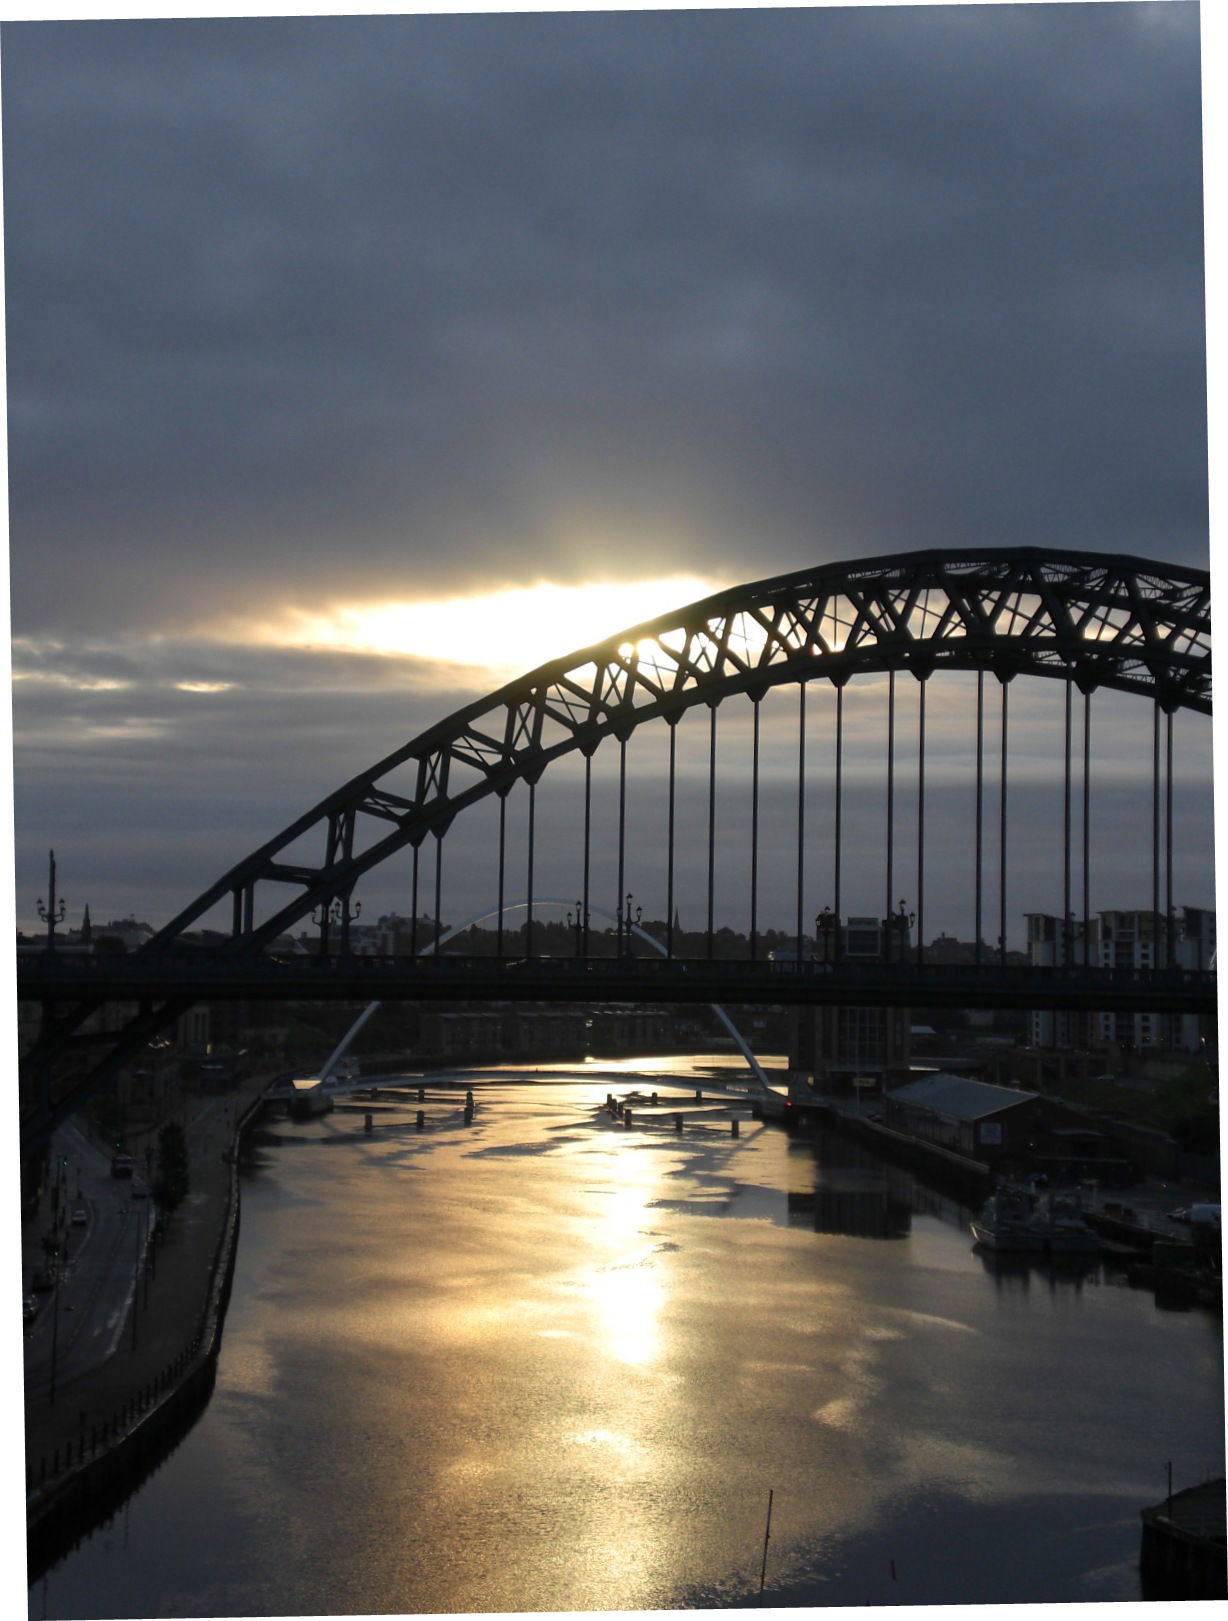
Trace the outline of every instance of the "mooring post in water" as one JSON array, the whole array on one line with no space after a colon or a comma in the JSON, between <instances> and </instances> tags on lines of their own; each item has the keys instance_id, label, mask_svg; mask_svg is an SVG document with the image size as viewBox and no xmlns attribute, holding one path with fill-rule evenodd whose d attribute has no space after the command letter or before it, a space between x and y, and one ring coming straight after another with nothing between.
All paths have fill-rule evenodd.
<instances>
[{"instance_id":1,"label":"mooring post in water","mask_svg":"<svg viewBox=\"0 0 1228 1621\"><path fill-rule=\"evenodd\" d=\"M623 1123L625 1129L630 1129L633 1123L633 1111L629 1108L624 1107L623 1114Z\"/></svg>"},{"instance_id":2,"label":"mooring post in water","mask_svg":"<svg viewBox=\"0 0 1228 1621\"><path fill-rule=\"evenodd\" d=\"M740 1126L739 1121L736 1117L731 1120L731 1136L735 1138L739 1137Z\"/></svg>"},{"instance_id":3,"label":"mooring post in water","mask_svg":"<svg viewBox=\"0 0 1228 1621\"><path fill-rule=\"evenodd\" d=\"M366 1133L371 1134L373 1127L373 1116L372 1112L368 1111L364 1113L364 1129Z\"/></svg>"},{"instance_id":4,"label":"mooring post in water","mask_svg":"<svg viewBox=\"0 0 1228 1621\"><path fill-rule=\"evenodd\" d=\"M764 1587L772 1511L774 1491L770 1489L769 1494L767 1510L759 1592L762 1594Z\"/></svg>"},{"instance_id":5,"label":"mooring post in water","mask_svg":"<svg viewBox=\"0 0 1228 1621\"><path fill-rule=\"evenodd\" d=\"M682 1114L675 1114L674 1119L674 1128L677 1133L681 1133L683 1129L683 1118Z\"/></svg>"},{"instance_id":6,"label":"mooring post in water","mask_svg":"<svg viewBox=\"0 0 1228 1621\"><path fill-rule=\"evenodd\" d=\"M417 1090L418 1096L418 1101L425 1101L425 1085L420 1085Z\"/></svg>"},{"instance_id":7,"label":"mooring post in water","mask_svg":"<svg viewBox=\"0 0 1228 1621\"><path fill-rule=\"evenodd\" d=\"M416 1129L420 1131L424 1129L425 1117L423 1110L418 1110L416 1116Z\"/></svg>"}]
</instances>

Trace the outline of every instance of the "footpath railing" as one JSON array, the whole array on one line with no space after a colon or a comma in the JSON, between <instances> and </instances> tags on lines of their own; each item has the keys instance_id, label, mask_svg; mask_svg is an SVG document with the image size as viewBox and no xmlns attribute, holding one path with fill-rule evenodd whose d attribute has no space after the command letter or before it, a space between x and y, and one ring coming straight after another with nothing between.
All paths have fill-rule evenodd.
<instances>
[{"instance_id":1,"label":"footpath railing","mask_svg":"<svg viewBox=\"0 0 1228 1621\"><path fill-rule=\"evenodd\" d=\"M18 998L54 1004L75 998L128 1001L160 996L194 1000L518 1000L800 1003L883 1005L1085 1008L1100 1011L1213 1012L1217 976L1210 970L1131 968L858 961L713 959L645 956L503 957L433 954L429 956L330 955L306 957L231 954L223 950L138 952L125 956L67 956L41 951L17 955Z\"/></svg>"}]
</instances>

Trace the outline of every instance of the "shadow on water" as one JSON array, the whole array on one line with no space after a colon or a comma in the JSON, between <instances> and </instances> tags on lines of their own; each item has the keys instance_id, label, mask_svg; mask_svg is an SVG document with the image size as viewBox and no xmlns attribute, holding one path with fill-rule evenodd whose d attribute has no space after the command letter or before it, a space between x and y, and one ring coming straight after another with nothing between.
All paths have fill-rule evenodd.
<instances>
[{"instance_id":1,"label":"shadow on water","mask_svg":"<svg viewBox=\"0 0 1228 1621\"><path fill-rule=\"evenodd\" d=\"M764 1591L757 1592L760 1550L748 1550L747 1565L753 1592L693 1592L686 1597L686 1608L774 1608L1108 1602L1136 1601L1143 1597L1137 1557L1122 1558L1123 1528L1133 1532L1138 1522L1137 1504L1112 1496L1031 1496L1005 1503L980 1502L940 1490L924 1490L887 1501L875 1526L844 1537L834 1536L790 1556L787 1570L773 1573L770 1550ZM778 1509L788 1513L787 1499Z\"/></svg>"},{"instance_id":2,"label":"shadow on water","mask_svg":"<svg viewBox=\"0 0 1228 1621\"><path fill-rule=\"evenodd\" d=\"M887 1239L908 1237L914 1215L931 1215L950 1227L966 1228L970 1211L955 1199L918 1181L914 1174L879 1158L863 1145L821 1126L808 1136L790 1141L788 1215L790 1226L812 1227L817 1233Z\"/></svg>"}]
</instances>

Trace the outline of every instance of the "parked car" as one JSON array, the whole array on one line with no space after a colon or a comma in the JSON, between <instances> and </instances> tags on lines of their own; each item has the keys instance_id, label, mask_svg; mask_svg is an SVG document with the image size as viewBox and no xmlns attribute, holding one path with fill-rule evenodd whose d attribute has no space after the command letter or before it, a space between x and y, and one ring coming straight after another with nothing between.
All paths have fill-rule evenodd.
<instances>
[{"instance_id":1,"label":"parked car","mask_svg":"<svg viewBox=\"0 0 1228 1621\"><path fill-rule=\"evenodd\" d=\"M132 1185L131 1194L132 1199L137 1200L146 1198L148 1195L148 1189L144 1181L134 1180Z\"/></svg>"},{"instance_id":2,"label":"parked car","mask_svg":"<svg viewBox=\"0 0 1228 1621\"><path fill-rule=\"evenodd\" d=\"M55 1269L50 1267L41 1267L34 1272L30 1280L31 1289L38 1292L48 1292L54 1288L57 1280L57 1275Z\"/></svg>"},{"instance_id":3,"label":"parked car","mask_svg":"<svg viewBox=\"0 0 1228 1621\"><path fill-rule=\"evenodd\" d=\"M88 1220L88 1212L84 1207L78 1206L73 1209L70 1220L73 1226L79 1226L87 1224Z\"/></svg>"},{"instance_id":4,"label":"parked car","mask_svg":"<svg viewBox=\"0 0 1228 1621\"><path fill-rule=\"evenodd\" d=\"M23 1323L29 1323L35 1319L39 1310L39 1301L33 1293L23 1297Z\"/></svg>"}]
</instances>

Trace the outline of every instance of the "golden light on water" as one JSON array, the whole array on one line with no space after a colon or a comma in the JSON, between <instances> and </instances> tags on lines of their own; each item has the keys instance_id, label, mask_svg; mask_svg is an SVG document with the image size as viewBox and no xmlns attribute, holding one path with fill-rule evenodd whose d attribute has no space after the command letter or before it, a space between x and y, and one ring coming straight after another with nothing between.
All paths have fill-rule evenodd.
<instances>
[{"instance_id":1,"label":"golden light on water","mask_svg":"<svg viewBox=\"0 0 1228 1621\"><path fill-rule=\"evenodd\" d=\"M632 1178L611 1189L602 1205L602 1220L594 1231L594 1243L610 1257L589 1270L583 1284L595 1318L594 1329L605 1355L628 1366L644 1366L661 1354L659 1316L666 1296L655 1246L645 1234L653 1188ZM619 1171L633 1171L625 1154L619 1157Z\"/></svg>"},{"instance_id":2,"label":"golden light on water","mask_svg":"<svg viewBox=\"0 0 1228 1621\"><path fill-rule=\"evenodd\" d=\"M653 580L579 585L544 584L434 600L336 603L317 609L289 607L278 621L237 630L243 637L269 645L414 657L434 662L479 667L513 676L615 634L623 627L669 613L719 589L719 583L694 576L672 576Z\"/></svg>"},{"instance_id":3,"label":"golden light on water","mask_svg":"<svg viewBox=\"0 0 1228 1621\"><path fill-rule=\"evenodd\" d=\"M651 1261L642 1258L604 1269L592 1279L592 1292L605 1350L612 1359L631 1366L641 1366L653 1360L659 1349L658 1315L664 1298L661 1282Z\"/></svg>"}]
</instances>

